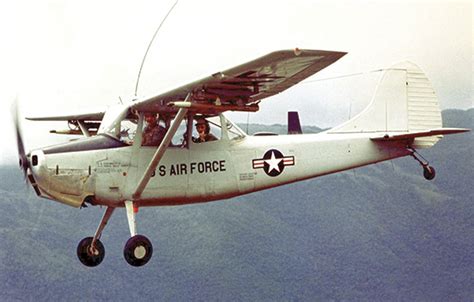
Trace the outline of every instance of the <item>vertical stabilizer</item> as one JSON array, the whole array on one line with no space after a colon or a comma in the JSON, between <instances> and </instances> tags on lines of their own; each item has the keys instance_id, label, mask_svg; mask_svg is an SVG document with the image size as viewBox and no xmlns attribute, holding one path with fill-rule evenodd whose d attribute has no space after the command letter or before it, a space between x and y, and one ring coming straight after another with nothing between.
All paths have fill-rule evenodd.
<instances>
[{"instance_id":1,"label":"vertical stabilizer","mask_svg":"<svg viewBox=\"0 0 474 302\"><path fill-rule=\"evenodd\" d=\"M350 120L345 123L330 130L329 133L363 133L384 132L388 133L395 132L407 133L432 129L441 128L442 124L441 112L435 92L430 82L422 70L416 65L407 61L395 65L385 71L379 83L373 99L366 109ZM442 136L432 136L428 137L416 138L413 147L424 148L433 146Z\"/></svg>"},{"instance_id":2,"label":"vertical stabilizer","mask_svg":"<svg viewBox=\"0 0 474 302\"><path fill-rule=\"evenodd\" d=\"M299 118L299 116L298 112L294 111L289 111L288 114L288 134L302 134L302 130Z\"/></svg>"}]
</instances>

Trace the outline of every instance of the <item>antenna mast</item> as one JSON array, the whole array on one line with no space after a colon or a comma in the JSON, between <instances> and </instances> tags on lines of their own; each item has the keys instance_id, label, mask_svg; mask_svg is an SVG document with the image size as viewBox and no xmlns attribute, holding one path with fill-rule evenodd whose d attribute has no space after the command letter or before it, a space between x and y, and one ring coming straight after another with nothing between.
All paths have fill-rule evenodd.
<instances>
[{"instance_id":1,"label":"antenna mast","mask_svg":"<svg viewBox=\"0 0 474 302\"><path fill-rule=\"evenodd\" d=\"M147 48L142 61L141 64L138 74L135 89L135 94L134 92L135 97L137 96L138 86L141 74L145 61L145 60L153 42L159 31L162 26L171 12L177 4L178 2L178 0L176 0L176 1L165 16L156 30Z\"/></svg>"}]
</instances>

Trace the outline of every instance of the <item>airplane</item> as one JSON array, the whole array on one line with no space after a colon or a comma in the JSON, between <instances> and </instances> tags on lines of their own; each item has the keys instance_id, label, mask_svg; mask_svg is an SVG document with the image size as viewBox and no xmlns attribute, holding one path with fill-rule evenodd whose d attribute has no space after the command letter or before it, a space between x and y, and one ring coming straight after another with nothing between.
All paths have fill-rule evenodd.
<instances>
[{"instance_id":1,"label":"airplane","mask_svg":"<svg viewBox=\"0 0 474 302\"><path fill-rule=\"evenodd\" d=\"M259 58L152 97L137 98L123 104L114 105L103 111L60 116L40 117L27 117L32 121L66 121L71 129L52 131L57 133L83 135L79 139L26 152L20 130L17 111L15 120L20 166L38 196L78 208L93 206L106 207L103 216L94 235L81 240L77 248L77 255L81 263L90 267L98 266L104 259L105 249L100 239L106 224L117 208L125 208L130 234L123 251L125 260L132 266L143 266L152 258L153 246L148 238L138 233L136 219L139 208L155 206L173 206L222 200L303 180L317 177L410 155L422 166L424 177L431 181L435 176L435 170L416 150L432 147L445 135L470 131L462 128L443 128L441 112L435 92L425 73L416 65L410 62L402 62L385 69L372 100L366 109L343 124L316 134L303 134L297 113L290 113L288 135L261 132L250 136L225 116L226 111L257 112L261 101L271 101L271 97L295 85L339 60L346 52L303 49L296 49L272 52ZM210 141L198 141L195 125L202 124L216 139ZM146 144L149 127L156 128L159 124L163 131L159 142ZM146 124L151 115L153 122Z\"/></svg>"}]
</instances>

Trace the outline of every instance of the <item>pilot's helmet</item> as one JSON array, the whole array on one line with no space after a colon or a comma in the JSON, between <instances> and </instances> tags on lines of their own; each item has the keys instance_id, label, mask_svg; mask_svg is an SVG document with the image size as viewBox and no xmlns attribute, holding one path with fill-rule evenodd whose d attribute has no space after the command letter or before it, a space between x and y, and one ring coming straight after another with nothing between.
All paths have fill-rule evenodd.
<instances>
[{"instance_id":1,"label":"pilot's helmet","mask_svg":"<svg viewBox=\"0 0 474 302\"><path fill-rule=\"evenodd\" d=\"M196 119L196 124L195 124L196 126L201 124L208 125L208 121L205 119L201 117Z\"/></svg>"},{"instance_id":2,"label":"pilot's helmet","mask_svg":"<svg viewBox=\"0 0 474 302\"><path fill-rule=\"evenodd\" d=\"M158 119L157 118L157 114L155 113L148 112L144 114L145 119L150 118Z\"/></svg>"},{"instance_id":3,"label":"pilot's helmet","mask_svg":"<svg viewBox=\"0 0 474 302\"><path fill-rule=\"evenodd\" d=\"M196 119L196 123L195 126L197 127L199 125L205 125L205 133L209 133L210 131L210 127L208 121L204 118L200 117Z\"/></svg>"}]
</instances>

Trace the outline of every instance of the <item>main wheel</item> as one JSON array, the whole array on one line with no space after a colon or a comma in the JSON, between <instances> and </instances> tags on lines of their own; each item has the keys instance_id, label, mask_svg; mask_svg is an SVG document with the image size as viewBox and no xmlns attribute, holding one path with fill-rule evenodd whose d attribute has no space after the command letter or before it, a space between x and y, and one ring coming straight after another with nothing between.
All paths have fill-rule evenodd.
<instances>
[{"instance_id":1,"label":"main wheel","mask_svg":"<svg viewBox=\"0 0 474 302\"><path fill-rule=\"evenodd\" d=\"M434 179L434 178L436 174L435 169L431 166L428 165L423 167L423 174L425 178L425 179L430 180Z\"/></svg>"},{"instance_id":2,"label":"main wheel","mask_svg":"<svg viewBox=\"0 0 474 302\"><path fill-rule=\"evenodd\" d=\"M91 242L92 244L93 237L86 237L79 242L77 249L77 255L81 263L85 265L90 267L94 267L98 265L103 261L105 254L105 249L103 245L100 240L96 240L95 247L92 247Z\"/></svg>"},{"instance_id":3,"label":"main wheel","mask_svg":"<svg viewBox=\"0 0 474 302\"><path fill-rule=\"evenodd\" d=\"M135 235L128 240L125 245L124 250L124 258L130 265L135 266L143 266L149 261L152 256L153 250L152 244L148 238L142 235Z\"/></svg>"}]
</instances>

